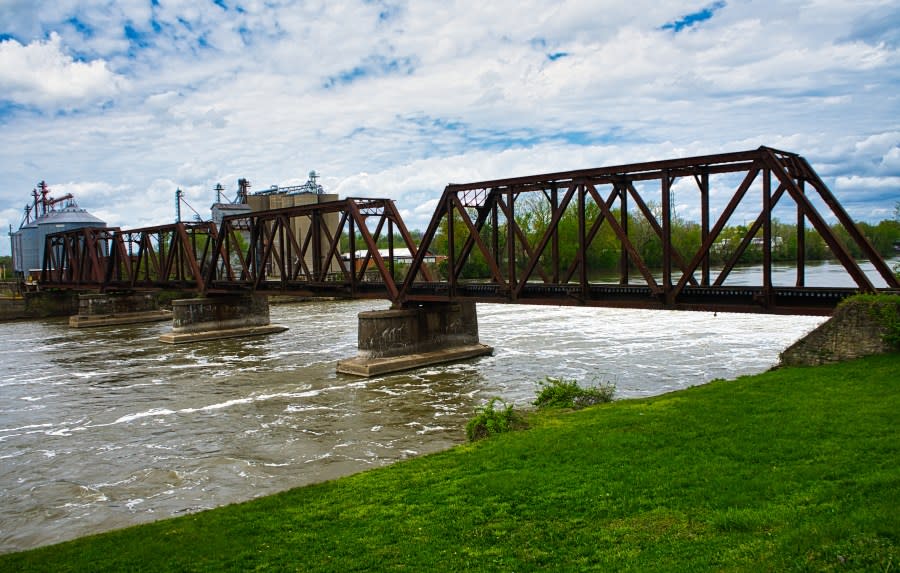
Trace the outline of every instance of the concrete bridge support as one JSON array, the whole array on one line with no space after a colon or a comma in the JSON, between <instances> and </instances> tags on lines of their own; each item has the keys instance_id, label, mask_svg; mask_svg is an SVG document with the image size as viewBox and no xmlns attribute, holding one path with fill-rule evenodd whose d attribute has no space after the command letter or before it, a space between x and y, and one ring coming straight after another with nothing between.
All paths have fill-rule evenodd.
<instances>
[{"instance_id":1,"label":"concrete bridge support","mask_svg":"<svg viewBox=\"0 0 900 573\"><path fill-rule=\"evenodd\" d=\"M337 366L337 372L362 376L371 376L433 364L460 360L493 353L493 348L479 343L476 307L474 302L453 303L421 303L411 304L399 309L361 312L358 316L358 356L340 361Z\"/></svg>"},{"instance_id":2,"label":"concrete bridge support","mask_svg":"<svg viewBox=\"0 0 900 573\"><path fill-rule=\"evenodd\" d=\"M269 306L267 296L254 294L240 294L176 300L172 301L173 315L173 332L164 334L160 337L160 341L174 344L216 339L260 335L286 331L287 327L270 324Z\"/></svg>"},{"instance_id":3,"label":"concrete bridge support","mask_svg":"<svg viewBox=\"0 0 900 573\"><path fill-rule=\"evenodd\" d=\"M159 309L157 296L152 293L105 293L101 294L82 294L78 296L78 314L69 317L69 326L77 328L142 323L160 321L171 319L172 312Z\"/></svg>"}]
</instances>

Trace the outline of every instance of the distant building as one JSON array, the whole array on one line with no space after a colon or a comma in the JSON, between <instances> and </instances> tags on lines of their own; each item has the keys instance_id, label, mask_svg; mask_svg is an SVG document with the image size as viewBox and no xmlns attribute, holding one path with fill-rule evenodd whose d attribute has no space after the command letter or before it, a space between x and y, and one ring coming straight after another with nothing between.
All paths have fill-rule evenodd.
<instances>
[{"instance_id":1,"label":"distant building","mask_svg":"<svg viewBox=\"0 0 900 573\"><path fill-rule=\"evenodd\" d=\"M47 235L86 227L105 228L108 224L78 206L71 193L54 200L49 194L49 188L45 182L41 181L37 188L32 191L33 202L25 207L25 215L19 229L10 233L14 275L22 277L32 275L41 270L43 265L44 245ZM62 208L56 207L60 203L64 204Z\"/></svg>"},{"instance_id":2,"label":"distant building","mask_svg":"<svg viewBox=\"0 0 900 573\"><path fill-rule=\"evenodd\" d=\"M393 263L401 265L411 265L414 257L408 248L394 248ZM436 255L430 252L426 252L423 262L427 264L435 264L447 259L445 255ZM363 262L369 250L357 250L355 253L355 265L357 271L361 270ZM385 262L386 265L389 261L390 251L387 249L379 249L379 254ZM373 258L370 258L366 270L371 270L375 268L375 262ZM345 261L350 262L350 254L348 253L341 256Z\"/></svg>"},{"instance_id":3,"label":"distant building","mask_svg":"<svg viewBox=\"0 0 900 573\"><path fill-rule=\"evenodd\" d=\"M222 195L223 187L218 183L215 189L217 195L216 200L211 207L212 220L215 224L217 229L220 228L224 217L232 215L237 215L249 213L254 209L247 202L247 198L250 186L249 180L244 179L239 179L238 184L238 193L234 200L230 202L222 202Z\"/></svg>"},{"instance_id":4,"label":"distant building","mask_svg":"<svg viewBox=\"0 0 900 573\"><path fill-rule=\"evenodd\" d=\"M318 176L315 171L311 171L307 182L298 186L280 187L274 186L266 190L253 193L249 193L250 183L245 178L238 181L238 192L233 202L221 202L222 185L216 185L217 201L211 207L213 220L220 229L224 216L246 214L255 212L336 201L340 198L337 194L325 193L324 188L317 183ZM295 218L291 224L296 237L303 237L308 231L309 221L303 218ZM334 212L323 215L323 223L333 234L340 222L340 213ZM311 248L306 254L305 259L308 268L313 268ZM329 272L337 272L341 269L336 262L332 262ZM329 244L330 238L323 230L322 237L323 244ZM278 276L278 268L270 268L268 272L269 276Z\"/></svg>"}]
</instances>

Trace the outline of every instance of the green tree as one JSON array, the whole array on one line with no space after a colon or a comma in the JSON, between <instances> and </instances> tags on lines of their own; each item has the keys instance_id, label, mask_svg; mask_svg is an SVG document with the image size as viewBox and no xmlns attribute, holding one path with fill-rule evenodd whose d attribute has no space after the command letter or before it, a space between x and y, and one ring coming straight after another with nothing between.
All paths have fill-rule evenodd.
<instances>
[{"instance_id":1,"label":"green tree","mask_svg":"<svg viewBox=\"0 0 900 573\"><path fill-rule=\"evenodd\" d=\"M662 263L662 241L647 218L641 212L633 213L630 209L628 213L629 224L628 235L637 252L649 267L659 267ZM662 213L659 203L651 201L647 206L658 222Z\"/></svg>"},{"instance_id":2,"label":"green tree","mask_svg":"<svg viewBox=\"0 0 900 573\"><path fill-rule=\"evenodd\" d=\"M449 258L437 265L440 277L446 279L449 275L449 264L450 248L447 218L444 217L431 243L428 248L431 253ZM467 279L485 279L491 277L489 266L480 248L475 243L472 247L460 273L460 278ZM454 212L453 221L454 240L453 244L454 250L453 257L458 265L463 248L470 234L469 228L458 213ZM490 224L485 224L480 231L479 235L483 242L489 245L492 231ZM468 214L473 223L477 218L477 214L474 209L469 209ZM501 258L506 249L500 247ZM501 230L500 236L504 236L505 230Z\"/></svg>"},{"instance_id":3,"label":"green tree","mask_svg":"<svg viewBox=\"0 0 900 573\"><path fill-rule=\"evenodd\" d=\"M11 279L14 275L14 271L12 263L12 256L0 256L0 279L7 280Z\"/></svg>"}]
</instances>

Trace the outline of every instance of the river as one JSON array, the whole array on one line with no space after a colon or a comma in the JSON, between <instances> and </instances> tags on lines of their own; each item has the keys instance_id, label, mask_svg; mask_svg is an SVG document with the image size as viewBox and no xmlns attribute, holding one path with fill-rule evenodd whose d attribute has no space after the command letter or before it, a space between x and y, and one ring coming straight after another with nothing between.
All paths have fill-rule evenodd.
<instances>
[{"instance_id":1,"label":"river","mask_svg":"<svg viewBox=\"0 0 900 573\"><path fill-rule=\"evenodd\" d=\"M71 330L63 319L0 323L0 353L3 357L0 414L0 552L15 551L157 519L194 512L340 476L445 448L464 441L464 424L478 406L494 395L525 407L535 397L536 382L549 375L617 385L617 398L650 396L723 378L761 372L775 364L781 351L825 320L818 317L498 305L478 305L481 340L495 347L494 356L368 379L335 374L335 361L356 354L356 314L362 311L387 307L384 301L291 303L271 307L272 322L290 327L278 335L171 346L156 341L170 324ZM812 275L834 286L834 265L823 265ZM753 281L753 269L739 272L732 282Z\"/></svg>"}]
</instances>

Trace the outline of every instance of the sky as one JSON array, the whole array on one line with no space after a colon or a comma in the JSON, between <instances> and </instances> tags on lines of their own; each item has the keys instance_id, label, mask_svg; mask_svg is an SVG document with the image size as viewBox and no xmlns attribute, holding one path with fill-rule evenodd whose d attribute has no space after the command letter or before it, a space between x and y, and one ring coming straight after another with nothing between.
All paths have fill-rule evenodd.
<instances>
[{"instance_id":1,"label":"sky","mask_svg":"<svg viewBox=\"0 0 900 573\"><path fill-rule=\"evenodd\" d=\"M249 178L253 191L303 183L314 169L328 193L394 198L409 229L424 229L446 184L751 149L764 145L801 154L809 160L854 219L872 222L892 218L900 195L900 4L894 0L630 0L398 1L390 0L0 0L0 175L0 225L17 229L33 188L44 179L56 197L73 192L79 205L112 226L132 228L173 222L176 189L183 189L188 205L206 218L219 182L233 199L239 178ZM9 255L10 243L0 238L0 255Z\"/></svg>"}]
</instances>

